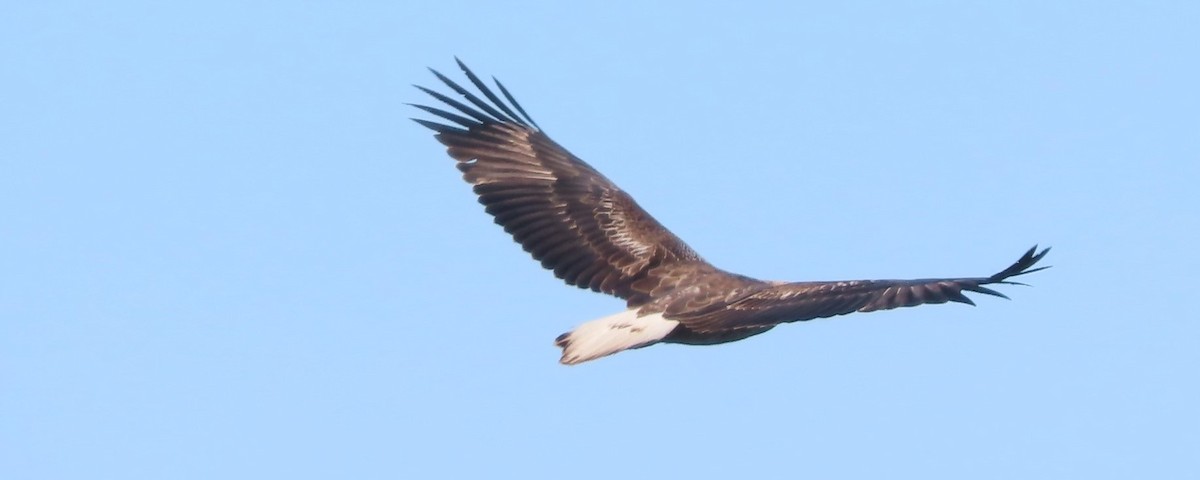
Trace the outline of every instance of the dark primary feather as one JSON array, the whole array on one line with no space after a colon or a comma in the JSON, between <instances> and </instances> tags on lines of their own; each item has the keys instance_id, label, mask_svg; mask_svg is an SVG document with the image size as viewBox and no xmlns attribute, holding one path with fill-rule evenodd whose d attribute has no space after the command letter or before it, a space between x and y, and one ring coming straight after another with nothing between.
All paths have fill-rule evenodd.
<instances>
[{"instance_id":1,"label":"dark primary feather","mask_svg":"<svg viewBox=\"0 0 1200 480\"><path fill-rule=\"evenodd\" d=\"M758 329L783 323L808 320L857 312L866 312L927 304L954 302L975 305L963 292L973 292L1005 298L1009 297L982 285L999 284L1020 284L1006 279L1042 270L1049 267L1031 268L1048 253L1049 247L1038 252L1036 245L1009 267L989 277L900 280L872 280L783 283L760 287L718 309L680 308L673 316L671 307L667 311L668 318L680 320L685 328L694 332L715 332L740 329Z\"/></svg>"},{"instance_id":2,"label":"dark primary feather","mask_svg":"<svg viewBox=\"0 0 1200 480\"><path fill-rule=\"evenodd\" d=\"M458 65L483 98L436 71L433 75L464 99L465 103L425 87L416 87L451 109L413 105L449 123L413 119L418 123L437 132L436 138L445 145L490 215L531 255L569 284L625 298L632 307L648 302L651 292L689 276L689 272L715 270L635 203L633 199L601 174L550 139L500 83L496 81L506 103L459 60Z\"/></svg>"}]
</instances>

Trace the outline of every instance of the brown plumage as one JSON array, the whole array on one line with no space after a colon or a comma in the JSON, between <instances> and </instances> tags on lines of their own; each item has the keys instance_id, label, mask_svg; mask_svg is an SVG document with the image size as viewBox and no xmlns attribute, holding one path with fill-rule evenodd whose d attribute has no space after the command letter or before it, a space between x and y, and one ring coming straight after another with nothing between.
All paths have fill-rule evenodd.
<instances>
[{"instance_id":1,"label":"brown plumage","mask_svg":"<svg viewBox=\"0 0 1200 480\"><path fill-rule=\"evenodd\" d=\"M626 299L628 311L587 324L558 338L556 344L563 348L563 363L577 363L624 350L659 343L713 344L737 340L766 331L780 323L925 304L956 302L974 305L963 291L1008 298L984 285L1017 283L1007 279L1049 267L1032 268L1050 249L1030 248L1015 264L989 277L906 280L872 280L788 283L763 281L723 271L709 264L598 171L550 139L497 80L496 85L506 103L459 60L458 65L486 100L434 70L433 74L471 105L423 87L416 87L454 110L412 105L447 122L413 119L434 131L490 215L544 267L569 284Z\"/></svg>"}]
</instances>

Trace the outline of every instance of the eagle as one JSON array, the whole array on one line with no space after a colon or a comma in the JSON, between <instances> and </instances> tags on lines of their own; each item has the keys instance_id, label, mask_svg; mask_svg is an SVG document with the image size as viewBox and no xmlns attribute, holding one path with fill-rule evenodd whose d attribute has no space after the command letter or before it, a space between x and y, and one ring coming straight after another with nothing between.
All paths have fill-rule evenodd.
<instances>
[{"instance_id":1,"label":"eagle","mask_svg":"<svg viewBox=\"0 0 1200 480\"><path fill-rule=\"evenodd\" d=\"M569 285L614 296L625 301L626 310L582 324L556 338L555 345L562 349L561 364L574 365L621 352L662 343L709 345L740 340L769 331L779 324L864 312L951 302L975 305L965 292L1009 298L986 285L1021 284L1008 279L1047 268L1033 268L1050 250L1031 247L1013 264L990 277L786 282L761 280L715 268L635 202L631 196L590 165L551 139L497 79L493 90L456 57L457 64L478 93L471 91L431 68L431 73L463 101L429 88L415 86L443 105L439 107L409 104L441 120L412 119L433 131L490 215L525 251Z\"/></svg>"}]
</instances>

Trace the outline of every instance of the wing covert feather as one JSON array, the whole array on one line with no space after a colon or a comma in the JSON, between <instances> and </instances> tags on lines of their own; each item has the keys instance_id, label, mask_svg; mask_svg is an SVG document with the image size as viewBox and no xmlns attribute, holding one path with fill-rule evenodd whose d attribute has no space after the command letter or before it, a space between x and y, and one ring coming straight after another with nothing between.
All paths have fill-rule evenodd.
<instances>
[{"instance_id":1,"label":"wing covert feather","mask_svg":"<svg viewBox=\"0 0 1200 480\"><path fill-rule=\"evenodd\" d=\"M458 113L416 104L416 108L451 122L447 124L422 120L416 122L437 132L435 137L447 147L448 154L458 162L457 166L493 219L546 268L570 285L618 296L634 307L649 300L650 291L662 284L655 275L672 273L678 267L706 264L690 247L661 225L613 182L549 138L500 84L496 82L509 106L461 62L458 63L470 81L483 94L483 99L435 71L440 80L466 100L466 104L426 88L419 88Z\"/></svg>"}]
</instances>

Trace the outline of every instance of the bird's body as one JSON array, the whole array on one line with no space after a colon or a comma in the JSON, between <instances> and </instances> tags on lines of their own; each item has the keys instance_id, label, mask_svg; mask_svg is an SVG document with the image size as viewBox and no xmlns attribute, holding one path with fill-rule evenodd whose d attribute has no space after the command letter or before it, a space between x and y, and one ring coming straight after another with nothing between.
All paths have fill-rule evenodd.
<instances>
[{"instance_id":1,"label":"bird's body","mask_svg":"<svg viewBox=\"0 0 1200 480\"><path fill-rule=\"evenodd\" d=\"M529 253L568 284L625 299L628 310L587 323L557 338L556 344L563 349L562 362L569 365L656 343L713 344L739 340L764 332L781 323L931 303L974 303L962 293L966 291L1005 297L983 285L1013 283L1005 279L1047 268L1031 268L1049 251L1032 248L1010 267L989 277L906 280L867 280L824 282L767 282L721 270L711 265L635 203L633 199L604 176L546 136L502 85L496 83L506 103L459 61L462 71L487 99L482 99L434 70L437 77L471 104L467 105L433 90L417 87L458 112L414 105L450 123L415 120L436 132L436 138L446 146L489 214Z\"/></svg>"}]
</instances>

